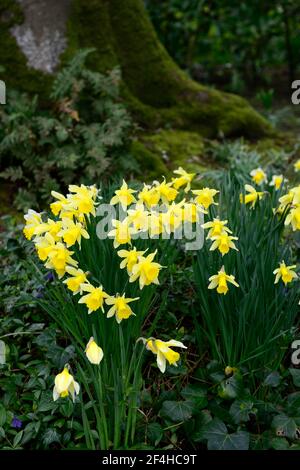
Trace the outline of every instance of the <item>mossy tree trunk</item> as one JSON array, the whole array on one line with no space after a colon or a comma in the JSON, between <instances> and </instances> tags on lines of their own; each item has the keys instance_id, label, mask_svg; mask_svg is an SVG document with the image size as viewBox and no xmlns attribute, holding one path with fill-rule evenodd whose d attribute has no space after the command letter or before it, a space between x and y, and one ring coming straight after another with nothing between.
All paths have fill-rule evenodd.
<instances>
[{"instance_id":1,"label":"mossy tree trunk","mask_svg":"<svg viewBox=\"0 0 300 470\"><path fill-rule=\"evenodd\" d=\"M146 11L142 0L72 0L67 21L67 48L60 58L62 64L80 48L95 47L96 51L90 58L90 66L99 71L105 71L117 65L121 66L123 80L122 93L137 120L147 128L168 126L195 131L207 137L214 137L219 135L257 138L272 133L270 126L245 100L237 96L217 91L201 85L193 81L176 65L158 39ZM13 70L20 70L14 63L16 57L20 57L20 50L14 56L14 47L17 51L17 43L10 38L10 56L5 63L8 83L16 81L20 84L20 79ZM13 0L0 0L0 7L6 4L7 9ZM0 34L8 36L8 31L4 31L2 22L2 30L0 24ZM31 0L31 9L34 2L38 3L44 0ZM60 5L71 0L60 0ZM32 84L29 88L32 92Z\"/></svg>"}]
</instances>

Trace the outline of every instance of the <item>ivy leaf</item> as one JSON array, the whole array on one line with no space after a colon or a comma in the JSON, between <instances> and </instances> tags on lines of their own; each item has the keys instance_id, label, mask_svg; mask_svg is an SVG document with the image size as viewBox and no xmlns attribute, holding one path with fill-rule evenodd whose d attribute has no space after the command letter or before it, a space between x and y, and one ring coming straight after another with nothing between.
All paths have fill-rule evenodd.
<instances>
[{"instance_id":1,"label":"ivy leaf","mask_svg":"<svg viewBox=\"0 0 300 470\"><path fill-rule=\"evenodd\" d=\"M271 426L275 431L278 437L279 436L286 437L290 439L297 439L298 421L300 425L300 419L290 417L284 414L280 414L276 416L273 419Z\"/></svg>"},{"instance_id":2,"label":"ivy leaf","mask_svg":"<svg viewBox=\"0 0 300 470\"><path fill-rule=\"evenodd\" d=\"M281 378L280 374L276 371L273 371L267 375L262 385L274 387L275 388L280 384Z\"/></svg>"},{"instance_id":3,"label":"ivy leaf","mask_svg":"<svg viewBox=\"0 0 300 470\"><path fill-rule=\"evenodd\" d=\"M157 446L161 440L163 436L163 430L160 424L155 422L152 423L151 422L147 428L147 436L150 442Z\"/></svg>"},{"instance_id":4,"label":"ivy leaf","mask_svg":"<svg viewBox=\"0 0 300 470\"><path fill-rule=\"evenodd\" d=\"M185 399L194 403L196 408L200 410L201 409L205 407L208 403L207 396L207 391L203 386L195 384L191 384L184 387L184 388L181 392L182 397Z\"/></svg>"},{"instance_id":5,"label":"ivy leaf","mask_svg":"<svg viewBox=\"0 0 300 470\"><path fill-rule=\"evenodd\" d=\"M243 431L239 431L231 434L229 434L227 428L223 422L218 419L213 419L208 425L205 437L208 441L207 446L209 450L248 450L249 448L250 437L248 432Z\"/></svg>"},{"instance_id":6,"label":"ivy leaf","mask_svg":"<svg viewBox=\"0 0 300 470\"><path fill-rule=\"evenodd\" d=\"M207 426L212 420L211 416L209 412L205 410L203 410L196 416L195 420L195 424L194 428L195 430L193 433L192 437L193 441L197 442L201 442L205 438L205 434L207 430Z\"/></svg>"},{"instance_id":7,"label":"ivy leaf","mask_svg":"<svg viewBox=\"0 0 300 470\"><path fill-rule=\"evenodd\" d=\"M160 412L161 416L169 419L174 422L183 422L189 420L192 416L193 407L193 403L188 401L165 401L162 405L161 411Z\"/></svg>"},{"instance_id":8,"label":"ivy leaf","mask_svg":"<svg viewBox=\"0 0 300 470\"><path fill-rule=\"evenodd\" d=\"M285 450L289 449L289 443L285 438L281 437L276 437L271 440L271 445L273 449L278 450Z\"/></svg>"},{"instance_id":9,"label":"ivy leaf","mask_svg":"<svg viewBox=\"0 0 300 470\"><path fill-rule=\"evenodd\" d=\"M228 399L228 400L236 398L240 396L243 390L243 387L242 378L240 374L234 374L233 376L222 381L218 389L218 393L221 398Z\"/></svg>"},{"instance_id":10,"label":"ivy leaf","mask_svg":"<svg viewBox=\"0 0 300 470\"><path fill-rule=\"evenodd\" d=\"M240 424L240 423L249 421L249 416L252 411L253 413L253 403L251 400L245 399L246 400L236 399L232 404L230 408L229 412L233 419L233 420L236 424Z\"/></svg>"},{"instance_id":11,"label":"ivy leaf","mask_svg":"<svg viewBox=\"0 0 300 470\"><path fill-rule=\"evenodd\" d=\"M59 443L60 441L60 435L55 429L51 428L49 430L48 428L44 434L43 433L42 440L44 445L47 446L55 442Z\"/></svg>"},{"instance_id":12,"label":"ivy leaf","mask_svg":"<svg viewBox=\"0 0 300 470\"><path fill-rule=\"evenodd\" d=\"M300 387L300 369L293 368L289 368L289 371L292 376L293 382L293 383L296 387Z\"/></svg>"}]
</instances>

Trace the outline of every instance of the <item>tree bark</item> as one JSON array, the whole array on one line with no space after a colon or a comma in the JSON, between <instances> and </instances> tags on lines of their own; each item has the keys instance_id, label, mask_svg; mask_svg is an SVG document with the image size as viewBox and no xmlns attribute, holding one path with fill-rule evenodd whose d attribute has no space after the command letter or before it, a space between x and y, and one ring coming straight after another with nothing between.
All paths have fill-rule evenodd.
<instances>
[{"instance_id":1,"label":"tree bark","mask_svg":"<svg viewBox=\"0 0 300 470\"><path fill-rule=\"evenodd\" d=\"M255 111L246 100L235 95L221 92L201 85L191 80L173 61L159 40L147 14L142 0L72 0L69 11L66 31L67 47L59 61L63 65L79 48L95 47L96 51L89 59L89 66L101 72L106 71L117 65L121 67L123 80L122 87L122 95L139 123L148 128L166 127L194 131L206 137L229 136L244 136L250 138L257 138L272 134L272 129L265 119ZM5 30L5 15L12 10L12 0L0 0L0 37L9 41L10 50L6 52L3 64L6 68L5 78L8 86L16 86L34 91L33 79L38 72L29 66L24 74L25 78L21 86L21 68L16 59L26 64L26 60L11 33L12 19ZM39 73L37 91L41 90L44 84L49 84L49 74ZM52 4L59 8L66 5L70 0L61 0ZM42 0L30 0L31 10L36 2L37 8ZM19 0L26 18L24 10L24 0ZM28 81L28 72L32 79ZM17 22L22 22L18 16Z\"/></svg>"}]
</instances>

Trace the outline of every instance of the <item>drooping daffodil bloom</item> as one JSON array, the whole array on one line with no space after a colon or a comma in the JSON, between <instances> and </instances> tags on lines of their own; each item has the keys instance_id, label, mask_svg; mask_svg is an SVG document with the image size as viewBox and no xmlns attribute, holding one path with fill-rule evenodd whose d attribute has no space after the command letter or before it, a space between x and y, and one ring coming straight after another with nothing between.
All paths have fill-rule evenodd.
<instances>
[{"instance_id":1,"label":"drooping daffodil bloom","mask_svg":"<svg viewBox=\"0 0 300 470\"><path fill-rule=\"evenodd\" d=\"M61 230L59 231L58 236L62 237L67 246L68 247L73 246L77 241L80 247L81 244L81 237L86 238L84 239L89 239L90 237L88 233L80 222L74 222L74 221L67 218L63 218Z\"/></svg>"},{"instance_id":2,"label":"drooping daffodil bloom","mask_svg":"<svg viewBox=\"0 0 300 470\"><path fill-rule=\"evenodd\" d=\"M172 350L170 347L178 347L186 349L188 348L181 342L174 340L170 340L166 342L158 339L152 338L147 339L143 338L140 338L144 343L147 349L157 356L157 363L158 367L162 373L165 373L167 361L171 365L172 365L177 367L177 363L180 358L180 354L177 352Z\"/></svg>"},{"instance_id":3,"label":"drooping daffodil bloom","mask_svg":"<svg viewBox=\"0 0 300 470\"><path fill-rule=\"evenodd\" d=\"M250 173L251 176L254 183L258 185L262 185L263 183L267 181L267 177L265 172L259 167L260 168L253 169Z\"/></svg>"},{"instance_id":4,"label":"drooping daffodil bloom","mask_svg":"<svg viewBox=\"0 0 300 470\"><path fill-rule=\"evenodd\" d=\"M71 266L66 266L66 272L71 276L66 279L62 282L67 285L68 289L72 291L74 296L78 293L82 294L82 284L86 283L87 279L87 273L86 273L81 270Z\"/></svg>"},{"instance_id":5,"label":"drooping daffodil bloom","mask_svg":"<svg viewBox=\"0 0 300 470\"><path fill-rule=\"evenodd\" d=\"M128 222L132 224L135 230L139 231L143 231L148 230L148 217L149 213L146 209L145 211L145 206L141 203L137 203L134 209L128 209L127 214L128 212Z\"/></svg>"},{"instance_id":6,"label":"drooping daffodil bloom","mask_svg":"<svg viewBox=\"0 0 300 470\"><path fill-rule=\"evenodd\" d=\"M275 190L279 190L284 180L284 179L283 175L273 175L272 178L271 182L269 184L270 186L274 186Z\"/></svg>"},{"instance_id":7,"label":"drooping daffodil bloom","mask_svg":"<svg viewBox=\"0 0 300 470\"><path fill-rule=\"evenodd\" d=\"M214 275L209 278L210 284L208 285L208 289L213 289L217 288L217 292L220 294L226 295L229 289L227 283L230 283L239 288L239 284L235 281L235 277L232 275L228 275L225 271L225 269L223 265L221 269L218 273L218 274Z\"/></svg>"},{"instance_id":8,"label":"drooping daffodil bloom","mask_svg":"<svg viewBox=\"0 0 300 470\"><path fill-rule=\"evenodd\" d=\"M293 231L300 230L300 205L298 206L290 209L290 210L285 220L285 225L287 225L291 224L292 226Z\"/></svg>"},{"instance_id":9,"label":"drooping daffodil bloom","mask_svg":"<svg viewBox=\"0 0 300 470\"><path fill-rule=\"evenodd\" d=\"M155 284L159 284L158 276L159 272L162 267L159 263L153 262L153 260L157 252L157 250L153 253L152 253L145 257L143 256L139 256L138 263L133 266L132 273L129 279L129 282L133 282L139 278L139 285L141 290L146 285Z\"/></svg>"},{"instance_id":10,"label":"drooping daffodil bloom","mask_svg":"<svg viewBox=\"0 0 300 470\"><path fill-rule=\"evenodd\" d=\"M263 197L264 193L265 192L257 192L255 189L255 188L248 184L245 185L245 190L250 194L242 195L244 194L240 194L240 202L246 204L250 204L252 209L253 208L254 208L257 201L258 200L259 200Z\"/></svg>"},{"instance_id":11,"label":"drooping daffodil bloom","mask_svg":"<svg viewBox=\"0 0 300 470\"><path fill-rule=\"evenodd\" d=\"M136 247L135 247L131 250L119 250L117 253L119 257L123 258L123 259L120 264L120 268L123 269L127 267L128 276L132 274L133 267L138 263L138 257L144 255L145 251L137 251Z\"/></svg>"},{"instance_id":12,"label":"drooping daffodil bloom","mask_svg":"<svg viewBox=\"0 0 300 470\"><path fill-rule=\"evenodd\" d=\"M66 397L70 394L74 403L75 400L75 396L79 394L80 388L79 384L75 381L73 376L70 374L68 365L66 365L61 373L58 374L55 378L55 383L53 391L53 400L56 401L60 397Z\"/></svg>"},{"instance_id":13,"label":"drooping daffodil bloom","mask_svg":"<svg viewBox=\"0 0 300 470\"><path fill-rule=\"evenodd\" d=\"M285 285L286 285L291 282L298 277L295 271L293 271L296 267L296 265L286 266L285 262L283 260L280 264L279 268L275 269L272 273L276 276L275 279L274 284L277 284L281 278Z\"/></svg>"},{"instance_id":14,"label":"drooping daffodil bloom","mask_svg":"<svg viewBox=\"0 0 300 470\"><path fill-rule=\"evenodd\" d=\"M109 203L113 205L120 204L125 211L129 205L136 201L135 197L132 195L137 192L136 191L128 187L127 183L123 180L123 184L122 184L121 188L115 191L115 197L114 195Z\"/></svg>"},{"instance_id":15,"label":"drooping daffodil bloom","mask_svg":"<svg viewBox=\"0 0 300 470\"><path fill-rule=\"evenodd\" d=\"M230 234L233 232L226 226L228 222L227 220L221 221L218 217L213 219L214 220L203 224L201 227L205 229L210 229L207 235L207 239L211 239L212 237L220 235L226 233L226 232Z\"/></svg>"},{"instance_id":16,"label":"drooping daffodil bloom","mask_svg":"<svg viewBox=\"0 0 300 470\"><path fill-rule=\"evenodd\" d=\"M128 319L131 315L135 315L132 310L128 304L134 301L139 300L139 298L125 298L125 294L121 295L123 296L116 295L118 296L112 296L108 297L105 301L107 305L112 305L112 306L107 313L107 318L109 318L115 315L116 319L116 320L119 324L123 319Z\"/></svg>"},{"instance_id":17,"label":"drooping daffodil bloom","mask_svg":"<svg viewBox=\"0 0 300 470\"><path fill-rule=\"evenodd\" d=\"M223 256L228 253L230 249L235 249L237 252L238 250L233 241L234 240L238 240L238 237L236 237L228 235L228 233L224 232L223 234L217 235L213 237L210 238L213 242L210 248L210 251L215 251L213 250L218 249L222 255Z\"/></svg>"},{"instance_id":18,"label":"drooping daffodil bloom","mask_svg":"<svg viewBox=\"0 0 300 470\"><path fill-rule=\"evenodd\" d=\"M99 365L101 361L103 358L103 352L102 348L98 346L93 337L91 337L86 347L85 352L86 355L90 363L94 364L95 365Z\"/></svg>"},{"instance_id":19,"label":"drooping daffodil bloom","mask_svg":"<svg viewBox=\"0 0 300 470\"><path fill-rule=\"evenodd\" d=\"M295 172L299 172L300 170L300 159L298 159L294 164L294 168Z\"/></svg>"},{"instance_id":20,"label":"drooping daffodil bloom","mask_svg":"<svg viewBox=\"0 0 300 470\"><path fill-rule=\"evenodd\" d=\"M99 309L100 307L103 312L103 307L104 299L110 296L105 292L104 293L102 286L96 287L95 287L90 284L86 283L81 285L81 289L86 292L88 292L89 293L85 295L79 299L78 303L82 304L86 304L88 308L88 312L89 314Z\"/></svg>"},{"instance_id":21,"label":"drooping daffodil bloom","mask_svg":"<svg viewBox=\"0 0 300 470\"><path fill-rule=\"evenodd\" d=\"M47 233L51 235L55 241L61 241L61 237L60 237L59 233L62 227L62 222L60 221L53 221L52 219L48 219L47 222L42 223L38 226L36 227L34 231L34 235L40 235L44 233Z\"/></svg>"},{"instance_id":22,"label":"drooping daffodil bloom","mask_svg":"<svg viewBox=\"0 0 300 470\"><path fill-rule=\"evenodd\" d=\"M132 234L136 233L136 230L132 227L130 226L131 222L126 218L122 221L114 219L112 220L112 224L114 228L108 233L108 236L114 238L114 243L113 241L114 248L119 248L117 247L123 244L131 244L131 238Z\"/></svg>"},{"instance_id":23,"label":"drooping daffodil bloom","mask_svg":"<svg viewBox=\"0 0 300 470\"><path fill-rule=\"evenodd\" d=\"M63 195L55 191L51 191L51 195L58 200L50 204L50 208L52 212L57 217L62 210L64 206L68 204L68 202L67 198Z\"/></svg>"},{"instance_id":24,"label":"drooping daffodil bloom","mask_svg":"<svg viewBox=\"0 0 300 470\"><path fill-rule=\"evenodd\" d=\"M41 214L31 209L29 209L27 213L28 214L23 215L26 222L24 229L23 227L23 232L26 238L30 241L33 236L36 228L41 224L42 224L42 219Z\"/></svg>"},{"instance_id":25,"label":"drooping daffodil bloom","mask_svg":"<svg viewBox=\"0 0 300 470\"><path fill-rule=\"evenodd\" d=\"M204 209L208 209L211 205L217 205L219 204L214 201L214 196L220 191L206 187L205 188L198 190L192 190L192 193L196 195L195 202L200 205L204 207Z\"/></svg>"},{"instance_id":26,"label":"drooping daffodil bloom","mask_svg":"<svg viewBox=\"0 0 300 470\"><path fill-rule=\"evenodd\" d=\"M144 184L143 188L138 194L138 200L145 204L148 209L150 209L158 204L160 199L160 194L157 188L156 187L152 187L149 185Z\"/></svg>"},{"instance_id":27,"label":"drooping daffodil bloom","mask_svg":"<svg viewBox=\"0 0 300 470\"><path fill-rule=\"evenodd\" d=\"M60 278L65 274L67 265L77 266L78 262L71 257L74 252L68 250L64 244L59 242L55 244L55 246L49 251L48 256L48 260L45 265L47 269L54 269Z\"/></svg>"},{"instance_id":28,"label":"drooping daffodil bloom","mask_svg":"<svg viewBox=\"0 0 300 470\"><path fill-rule=\"evenodd\" d=\"M164 178L164 181L160 183L159 182L155 182L156 186L155 187L159 194L162 202L168 205L171 202L175 200L178 193L176 189L172 187L172 183L167 183Z\"/></svg>"},{"instance_id":29,"label":"drooping daffodil bloom","mask_svg":"<svg viewBox=\"0 0 300 470\"><path fill-rule=\"evenodd\" d=\"M185 192L188 192L191 188L191 183L196 174L197 173L189 173L185 171L182 167L180 167L176 170L174 170L174 174L179 175L177 178L172 178L172 183L173 187L177 190L181 188L182 186L186 186L185 188Z\"/></svg>"}]
</instances>

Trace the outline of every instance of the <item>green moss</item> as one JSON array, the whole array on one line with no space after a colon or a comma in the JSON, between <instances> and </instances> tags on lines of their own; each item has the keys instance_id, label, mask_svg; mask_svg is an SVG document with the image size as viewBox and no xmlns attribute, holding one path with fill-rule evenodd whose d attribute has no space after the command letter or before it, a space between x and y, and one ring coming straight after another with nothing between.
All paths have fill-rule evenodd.
<instances>
[{"instance_id":1,"label":"green moss","mask_svg":"<svg viewBox=\"0 0 300 470\"><path fill-rule=\"evenodd\" d=\"M28 92L34 94L39 94L45 97L51 85L51 77L41 72L35 70L27 66L27 59L18 46L15 39L10 33L9 29L14 26L23 22L23 14L19 5L13 0L0 0L0 26L1 48L1 64L4 68L4 72L1 74L1 78L6 82L7 90L14 88L19 90Z\"/></svg>"},{"instance_id":2,"label":"green moss","mask_svg":"<svg viewBox=\"0 0 300 470\"><path fill-rule=\"evenodd\" d=\"M150 151L144 143L136 140L132 142L130 152L142 168L143 172L142 177L143 181L148 182L163 175L167 177L169 172L161 157L158 152Z\"/></svg>"}]
</instances>

